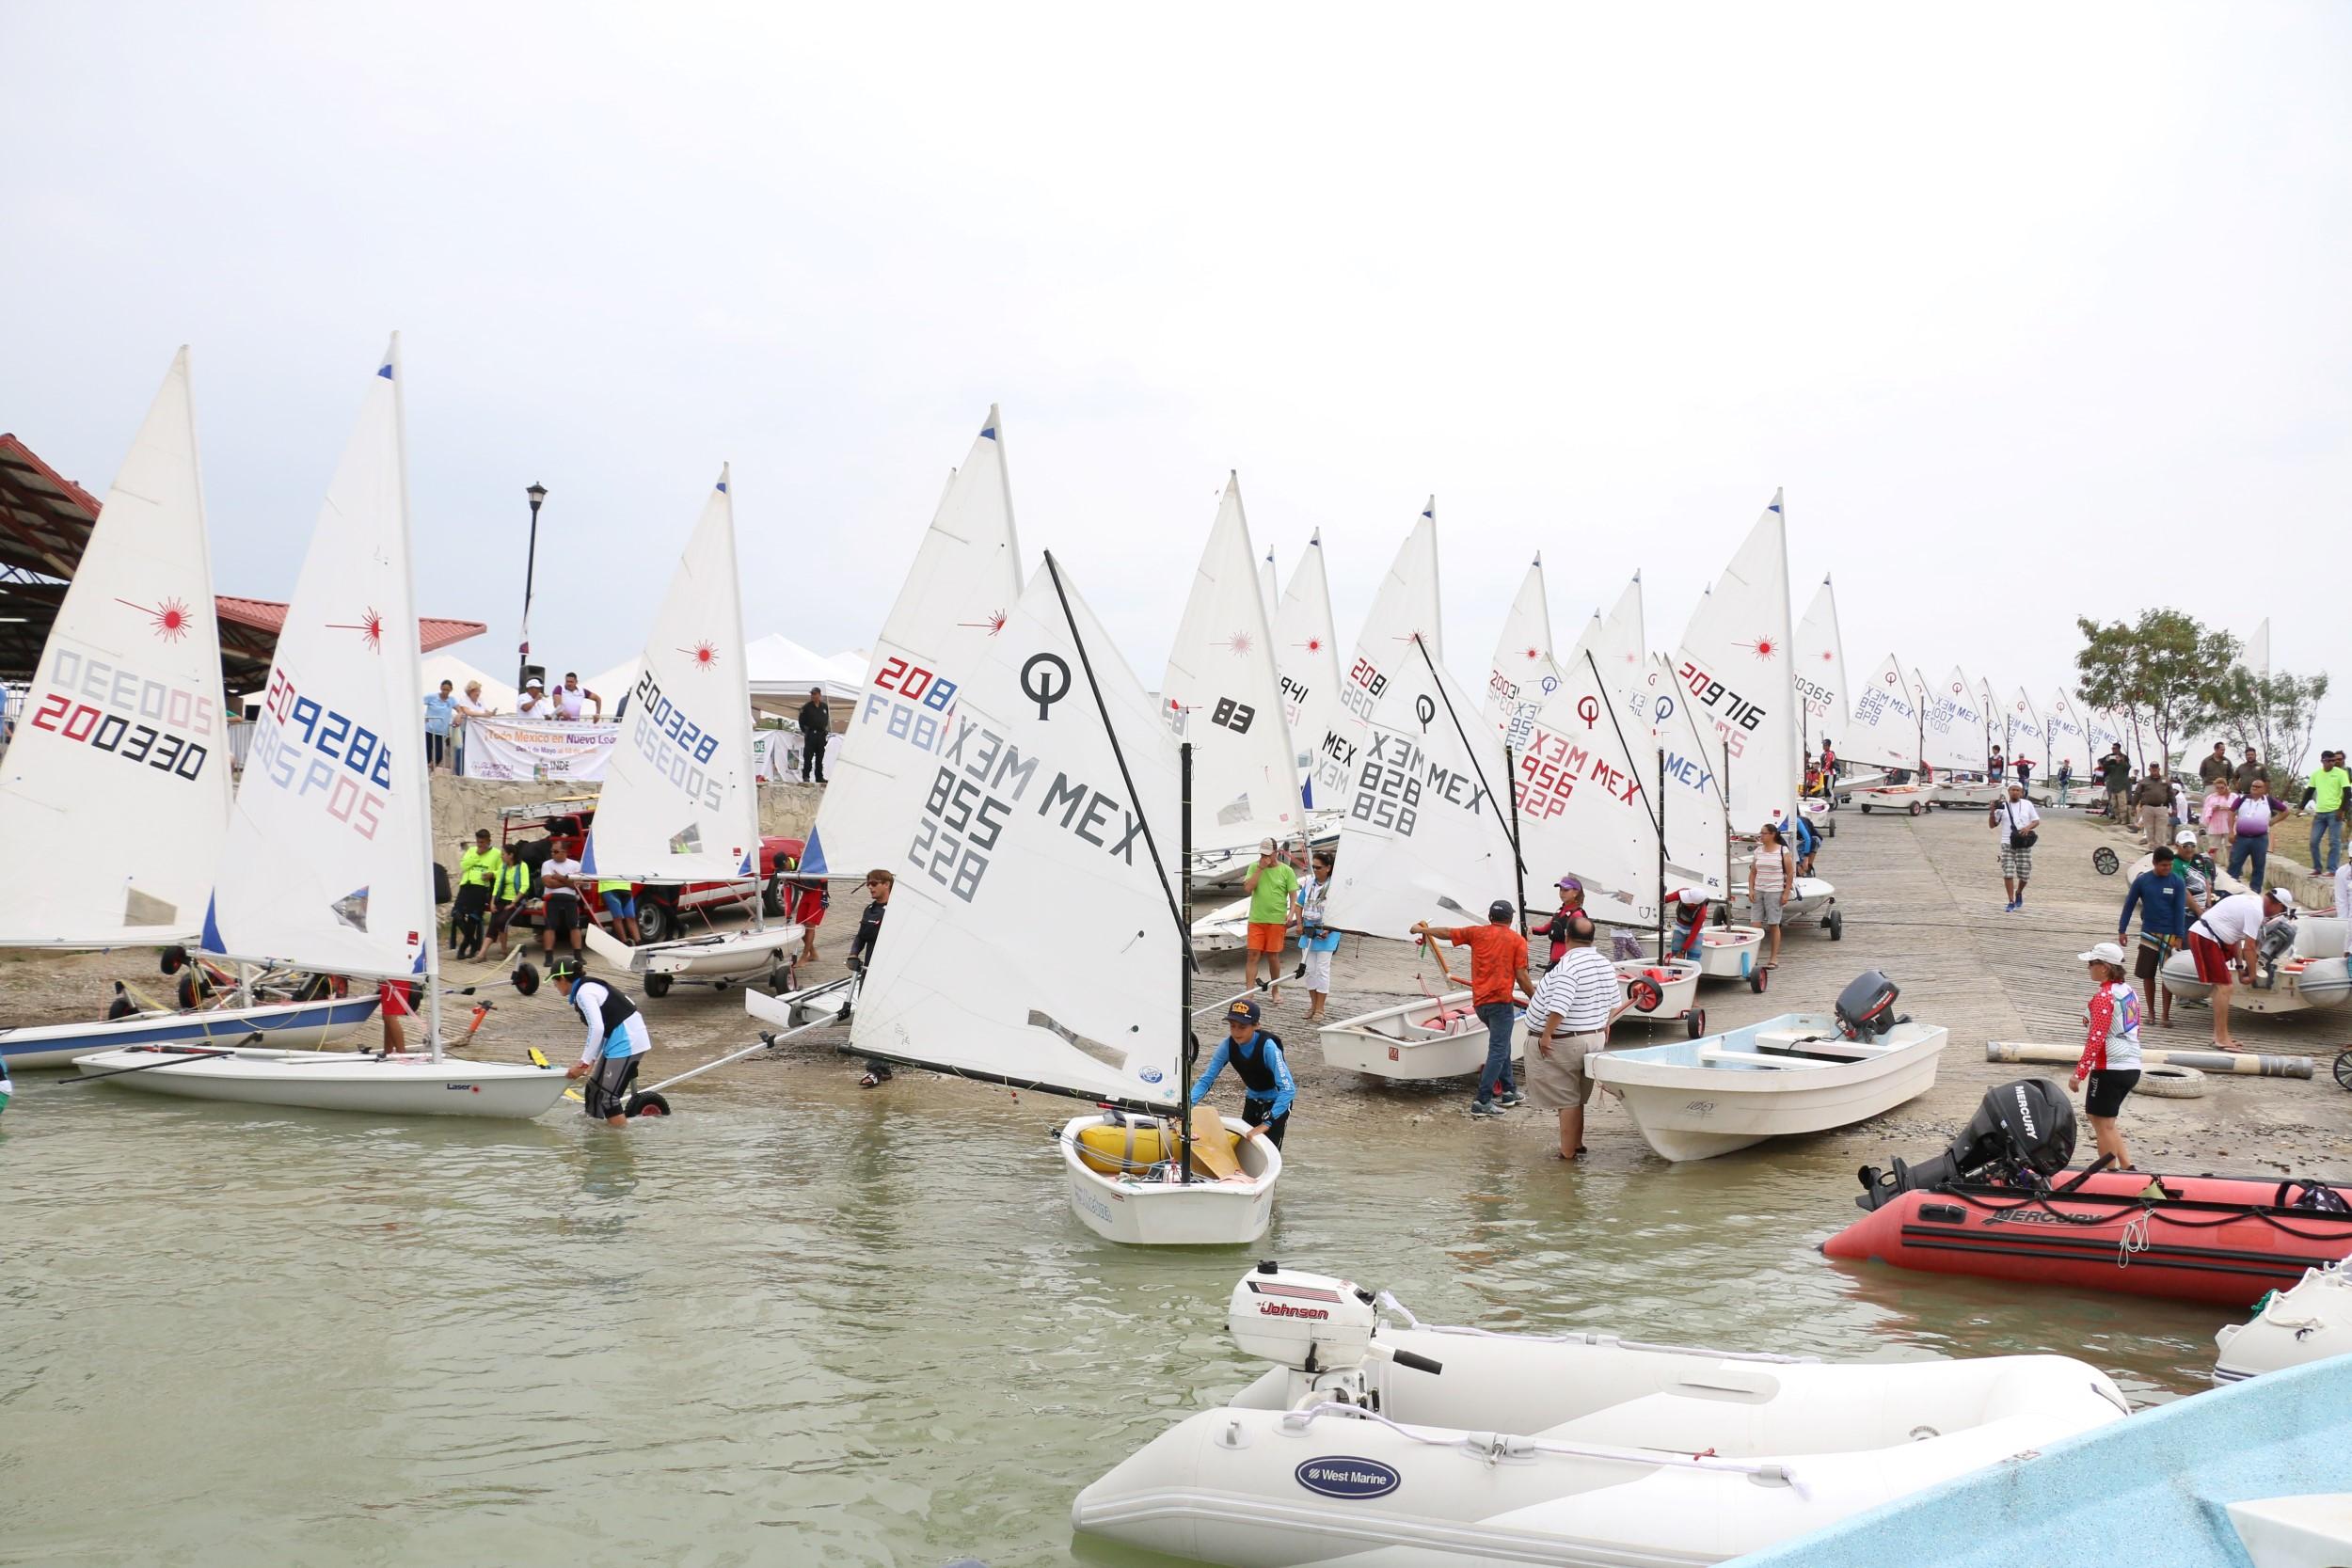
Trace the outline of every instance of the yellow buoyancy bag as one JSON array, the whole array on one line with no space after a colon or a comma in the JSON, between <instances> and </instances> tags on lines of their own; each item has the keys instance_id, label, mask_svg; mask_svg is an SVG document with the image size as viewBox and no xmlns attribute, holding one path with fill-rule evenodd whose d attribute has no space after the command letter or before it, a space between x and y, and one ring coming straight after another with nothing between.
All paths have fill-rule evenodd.
<instances>
[{"instance_id":1,"label":"yellow buoyancy bag","mask_svg":"<svg viewBox=\"0 0 2352 1568\"><path fill-rule=\"evenodd\" d=\"M1178 1128L1168 1123L1130 1120L1122 1124L1101 1123L1082 1130L1078 1135L1080 1159L1089 1168L1101 1174L1143 1176L1152 1167L1172 1158L1179 1139ZM1238 1169L1234 1151L1237 1136L1211 1113L1197 1112L1194 1122L1193 1169L1196 1175L1214 1179L1223 1171Z\"/></svg>"}]
</instances>

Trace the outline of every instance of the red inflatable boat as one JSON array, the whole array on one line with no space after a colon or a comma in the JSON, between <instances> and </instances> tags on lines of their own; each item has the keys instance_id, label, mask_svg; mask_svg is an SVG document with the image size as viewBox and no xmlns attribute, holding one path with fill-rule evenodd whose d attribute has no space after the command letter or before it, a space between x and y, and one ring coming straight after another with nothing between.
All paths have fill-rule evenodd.
<instances>
[{"instance_id":1,"label":"red inflatable boat","mask_svg":"<svg viewBox=\"0 0 2352 1568\"><path fill-rule=\"evenodd\" d=\"M2325 1184L2237 1178L2101 1172L2080 1180L2060 1170L2047 1189L1953 1180L1895 1194L1822 1245L1827 1257L1881 1261L1908 1269L2080 1287L2246 1307L2271 1289L2290 1287L2306 1271L2352 1255L2352 1212L2298 1206Z\"/></svg>"}]
</instances>

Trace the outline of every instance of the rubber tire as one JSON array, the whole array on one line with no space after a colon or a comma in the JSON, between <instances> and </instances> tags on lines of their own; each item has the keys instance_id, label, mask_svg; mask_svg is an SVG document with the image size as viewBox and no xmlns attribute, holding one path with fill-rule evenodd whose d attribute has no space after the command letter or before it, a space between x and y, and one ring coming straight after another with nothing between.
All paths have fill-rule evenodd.
<instances>
[{"instance_id":1,"label":"rubber tire","mask_svg":"<svg viewBox=\"0 0 2352 1568\"><path fill-rule=\"evenodd\" d=\"M1842 911L1833 910L1825 919L1824 924L1833 942L1842 942L1843 923Z\"/></svg>"},{"instance_id":2,"label":"rubber tire","mask_svg":"<svg viewBox=\"0 0 2352 1568\"><path fill-rule=\"evenodd\" d=\"M2104 876L2113 876L2120 870L2122 863L2115 850L2111 847L2102 846L2095 849L2091 858L2094 869Z\"/></svg>"},{"instance_id":3,"label":"rubber tire","mask_svg":"<svg viewBox=\"0 0 2352 1568\"><path fill-rule=\"evenodd\" d=\"M1768 990L1770 970L1759 966L1753 970L1748 978L1752 992L1756 994L1762 994Z\"/></svg>"},{"instance_id":4,"label":"rubber tire","mask_svg":"<svg viewBox=\"0 0 2352 1568\"><path fill-rule=\"evenodd\" d=\"M1837 825L1833 818L1825 818L1821 825L1821 830L1824 836L1834 838L1837 832Z\"/></svg>"},{"instance_id":5,"label":"rubber tire","mask_svg":"<svg viewBox=\"0 0 2352 1568\"><path fill-rule=\"evenodd\" d=\"M629 1118L650 1116L666 1117L675 1114L666 1099L657 1091L632 1092L626 1103L625 1116Z\"/></svg>"},{"instance_id":6,"label":"rubber tire","mask_svg":"<svg viewBox=\"0 0 2352 1568\"><path fill-rule=\"evenodd\" d=\"M673 977L665 974L650 974L644 977L643 990L646 997L657 999L667 995L672 989Z\"/></svg>"},{"instance_id":7,"label":"rubber tire","mask_svg":"<svg viewBox=\"0 0 2352 1568\"><path fill-rule=\"evenodd\" d=\"M1925 806L1921 801L1914 800L1908 804L1908 815L1917 816L1924 814Z\"/></svg>"},{"instance_id":8,"label":"rubber tire","mask_svg":"<svg viewBox=\"0 0 2352 1568\"><path fill-rule=\"evenodd\" d=\"M796 988L796 976L793 965L785 962L771 969L768 979L771 991L779 995L787 993Z\"/></svg>"},{"instance_id":9,"label":"rubber tire","mask_svg":"<svg viewBox=\"0 0 2352 1568\"><path fill-rule=\"evenodd\" d=\"M1643 1014L1653 1013L1663 1002L1662 990L1646 976L1639 976L1629 982L1627 994L1636 1011Z\"/></svg>"},{"instance_id":10,"label":"rubber tire","mask_svg":"<svg viewBox=\"0 0 2352 1568\"><path fill-rule=\"evenodd\" d=\"M2352 1049L2337 1054L2333 1066L2333 1076L2339 1085L2348 1091L2352 1091Z\"/></svg>"},{"instance_id":11,"label":"rubber tire","mask_svg":"<svg viewBox=\"0 0 2352 1568\"><path fill-rule=\"evenodd\" d=\"M1686 1016L1686 1026L1689 1037L1692 1039L1700 1038L1705 1034L1706 1024L1706 1015L1704 1009L1692 1009Z\"/></svg>"},{"instance_id":12,"label":"rubber tire","mask_svg":"<svg viewBox=\"0 0 2352 1568\"><path fill-rule=\"evenodd\" d=\"M2206 1093L2207 1084L2205 1074L2200 1069L2183 1067L2149 1065L2143 1068L2133 1093L2155 1098L2188 1100L2201 1098Z\"/></svg>"},{"instance_id":13,"label":"rubber tire","mask_svg":"<svg viewBox=\"0 0 2352 1568\"><path fill-rule=\"evenodd\" d=\"M1859 808L1864 815L1868 815L1872 812L1873 808L1870 804L1865 803Z\"/></svg>"},{"instance_id":14,"label":"rubber tire","mask_svg":"<svg viewBox=\"0 0 2352 1568\"><path fill-rule=\"evenodd\" d=\"M765 916L771 919L781 919L786 912L783 895L783 878L780 871L771 875L762 892L762 910Z\"/></svg>"},{"instance_id":15,"label":"rubber tire","mask_svg":"<svg viewBox=\"0 0 2352 1568\"><path fill-rule=\"evenodd\" d=\"M675 911L672 906L641 897L638 904L638 924L643 944L650 945L670 940L677 935L679 923Z\"/></svg>"}]
</instances>

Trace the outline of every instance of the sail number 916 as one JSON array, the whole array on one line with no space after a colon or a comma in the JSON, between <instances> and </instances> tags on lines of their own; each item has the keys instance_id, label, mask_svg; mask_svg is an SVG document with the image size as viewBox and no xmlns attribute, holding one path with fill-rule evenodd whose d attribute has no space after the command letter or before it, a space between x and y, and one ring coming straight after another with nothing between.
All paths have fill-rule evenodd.
<instances>
[{"instance_id":1,"label":"sail number 916","mask_svg":"<svg viewBox=\"0 0 2352 1568\"><path fill-rule=\"evenodd\" d=\"M909 863L967 904L973 900L990 864L989 852L994 849L1011 804L987 792L977 783L944 766L937 772L910 848Z\"/></svg>"}]
</instances>

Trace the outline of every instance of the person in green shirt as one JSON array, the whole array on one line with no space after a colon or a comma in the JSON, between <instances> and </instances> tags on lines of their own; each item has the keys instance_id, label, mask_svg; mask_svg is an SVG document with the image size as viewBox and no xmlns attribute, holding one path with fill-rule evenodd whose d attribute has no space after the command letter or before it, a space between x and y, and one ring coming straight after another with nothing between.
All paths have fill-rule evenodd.
<instances>
[{"instance_id":1,"label":"person in green shirt","mask_svg":"<svg viewBox=\"0 0 2352 1568\"><path fill-rule=\"evenodd\" d=\"M492 887L493 910L489 934L500 942L501 960L509 956L508 927L516 911L529 895L531 880L530 866L519 857L518 847L511 843L502 847Z\"/></svg>"},{"instance_id":2,"label":"person in green shirt","mask_svg":"<svg viewBox=\"0 0 2352 1568\"><path fill-rule=\"evenodd\" d=\"M2341 863L2345 829L2348 791L2352 791L2352 772L2347 772L2344 752L2327 751L2321 753L2320 768L2312 774L2302 803L2313 812L2309 848L2311 868L2315 876L2332 876ZM2326 861L2322 862L2323 842L2326 848Z\"/></svg>"},{"instance_id":3,"label":"person in green shirt","mask_svg":"<svg viewBox=\"0 0 2352 1568\"><path fill-rule=\"evenodd\" d=\"M1286 942L1293 900L1300 883L1295 870L1281 858L1277 841L1269 837L1261 842L1259 858L1245 870L1242 884L1249 898L1245 981L1252 990L1258 986L1257 969L1262 955L1266 962L1269 999L1279 1006L1280 959Z\"/></svg>"},{"instance_id":4,"label":"person in green shirt","mask_svg":"<svg viewBox=\"0 0 2352 1568\"><path fill-rule=\"evenodd\" d=\"M488 830L477 830L471 846L462 847L452 915L452 942L455 957L468 959L479 955L485 942L485 918L489 910L499 866L499 853L492 848Z\"/></svg>"}]
</instances>

